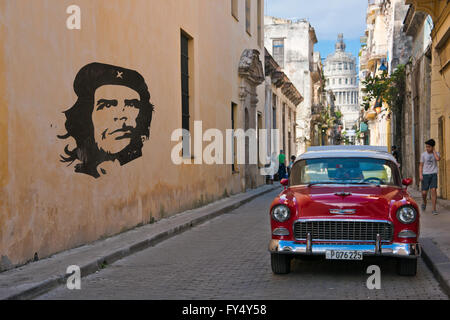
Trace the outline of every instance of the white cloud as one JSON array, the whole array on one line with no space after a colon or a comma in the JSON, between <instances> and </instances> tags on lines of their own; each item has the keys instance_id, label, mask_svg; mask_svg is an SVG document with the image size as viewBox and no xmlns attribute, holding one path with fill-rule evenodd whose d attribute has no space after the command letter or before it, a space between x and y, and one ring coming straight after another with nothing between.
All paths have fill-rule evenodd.
<instances>
[{"instance_id":1,"label":"white cloud","mask_svg":"<svg viewBox=\"0 0 450 320\"><path fill-rule=\"evenodd\" d=\"M266 11L266 15L284 18L300 19L304 18L308 20L315 29L318 40L335 40L338 33L344 33L344 37L348 39L356 39L363 35L365 28L365 18L367 6L367 0L265 0Z\"/></svg>"}]
</instances>

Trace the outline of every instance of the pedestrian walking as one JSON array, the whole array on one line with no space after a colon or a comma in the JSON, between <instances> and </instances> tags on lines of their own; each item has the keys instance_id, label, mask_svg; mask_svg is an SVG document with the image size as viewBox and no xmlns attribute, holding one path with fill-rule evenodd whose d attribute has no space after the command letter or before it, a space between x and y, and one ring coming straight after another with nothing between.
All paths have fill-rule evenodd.
<instances>
[{"instance_id":1,"label":"pedestrian walking","mask_svg":"<svg viewBox=\"0 0 450 320\"><path fill-rule=\"evenodd\" d=\"M283 150L280 150L280 153L278 157L279 166L278 175L280 181L284 178L286 177L286 164L285 166L286 157Z\"/></svg>"},{"instance_id":2,"label":"pedestrian walking","mask_svg":"<svg viewBox=\"0 0 450 320\"><path fill-rule=\"evenodd\" d=\"M435 141L431 139L425 142L426 147L426 151L422 153L419 167L420 179L422 183L422 195L423 201L422 206L422 210L425 211L427 204L427 200L428 190L431 190L431 194L433 210L432 213L436 216L438 213L436 208L437 196L438 174L438 161L440 161L440 154L434 149L435 145Z\"/></svg>"}]
</instances>

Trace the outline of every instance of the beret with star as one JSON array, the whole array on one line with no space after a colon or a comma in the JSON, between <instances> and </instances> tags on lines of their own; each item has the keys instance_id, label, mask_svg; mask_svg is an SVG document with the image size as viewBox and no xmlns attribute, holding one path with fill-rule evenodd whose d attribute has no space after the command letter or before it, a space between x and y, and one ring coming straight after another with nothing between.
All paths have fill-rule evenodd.
<instances>
[{"instance_id":1,"label":"beret with star","mask_svg":"<svg viewBox=\"0 0 450 320\"><path fill-rule=\"evenodd\" d=\"M95 62L87 65L80 69L74 81L74 90L78 97L92 97L94 94L96 89L104 85L122 85L130 88L138 92L142 100L150 100L150 95L147 86L143 77L136 71L117 66L99 63Z\"/></svg>"}]
</instances>

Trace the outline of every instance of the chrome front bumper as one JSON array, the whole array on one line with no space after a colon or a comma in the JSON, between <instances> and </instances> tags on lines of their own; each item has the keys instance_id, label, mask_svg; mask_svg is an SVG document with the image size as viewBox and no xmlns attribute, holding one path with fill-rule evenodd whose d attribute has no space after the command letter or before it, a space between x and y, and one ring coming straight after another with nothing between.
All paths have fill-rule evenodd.
<instances>
[{"instance_id":1,"label":"chrome front bumper","mask_svg":"<svg viewBox=\"0 0 450 320\"><path fill-rule=\"evenodd\" d=\"M411 244L397 243L387 244L377 243L360 245L362 244L315 244L309 241L307 244L300 244L293 241L278 240L272 239L269 244L269 251L272 253L295 254L306 255L325 255L326 251L331 250L345 250L362 252L364 256L368 255L379 256L390 256L408 258L414 258L419 257L421 253L421 249L419 243Z\"/></svg>"}]
</instances>

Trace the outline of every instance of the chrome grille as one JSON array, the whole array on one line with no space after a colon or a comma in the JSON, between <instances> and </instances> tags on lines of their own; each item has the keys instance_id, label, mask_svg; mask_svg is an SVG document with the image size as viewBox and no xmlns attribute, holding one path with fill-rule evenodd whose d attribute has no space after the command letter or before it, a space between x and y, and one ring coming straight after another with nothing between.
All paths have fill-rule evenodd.
<instances>
[{"instance_id":1,"label":"chrome grille","mask_svg":"<svg viewBox=\"0 0 450 320\"><path fill-rule=\"evenodd\" d=\"M389 242L392 241L393 227L391 223L387 221L364 221L346 220L307 220L303 221L297 221L294 225L294 235L297 240L306 240L308 232L310 233L313 241L376 241L376 234L380 234L381 241Z\"/></svg>"}]
</instances>

